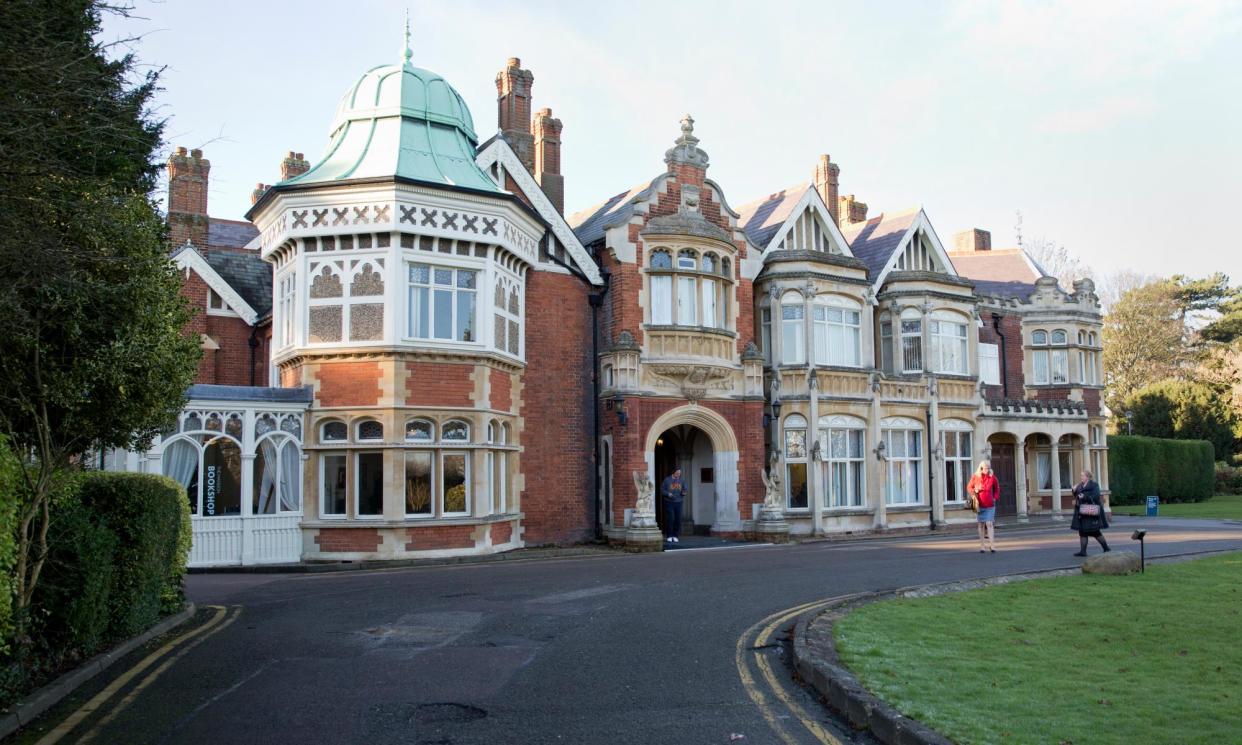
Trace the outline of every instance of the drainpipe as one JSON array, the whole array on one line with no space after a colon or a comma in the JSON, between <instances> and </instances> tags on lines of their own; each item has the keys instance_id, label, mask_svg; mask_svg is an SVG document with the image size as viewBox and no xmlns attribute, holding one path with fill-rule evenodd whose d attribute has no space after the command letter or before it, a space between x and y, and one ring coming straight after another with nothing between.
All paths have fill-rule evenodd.
<instances>
[{"instance_id":1,"label":"drainpipe","mask_svg":"<svg viewBox=\"0 0 1242 745\"><path fill-rule=\"evenodd\" d=\"M258 327L257 325L252 328L248 343L250 350L250 358L249 385L253 388L256 384L255 368L257 355L257 349L260 344L257 336L258 332Z\"/></svg>"},{"instance_id":2,"label":"drainpipe","mask_svg":"<svg viewBox=\"0 0 1242 745\"><path fill-rule=\"evenodd\" d=\"M926 430L928 434L928 446L927 451L929 499L929 530L937 530L936 514L937 510L935 480L935 474L937 469L936 460L936 447L939 443L933 427L934 418L933 409L934 403L929 403L926 409Z\"/></svg>"},{"instance_id":3,"label":"drainpipe","mask_svg":"<svg viewBox=\"0 0 1242 745\"><path fill-rule=\"evenodd\" d=\"M1007 375L1007 365L1006 340L1000 326L1001 316L993 312L992 316L993 328L1000 342L999 347L999 364L1003 396L1005 399L1009 398Z\"/></svg>"}]
</instances>

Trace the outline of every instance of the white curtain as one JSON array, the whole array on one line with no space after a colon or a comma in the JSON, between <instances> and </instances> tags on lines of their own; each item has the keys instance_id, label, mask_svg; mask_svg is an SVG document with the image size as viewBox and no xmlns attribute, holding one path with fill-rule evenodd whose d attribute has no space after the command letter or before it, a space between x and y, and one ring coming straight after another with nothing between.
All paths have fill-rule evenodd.
<instances>
[{"instance_id":1,"label":"white curtain","mask_svg":"<svg viewBox=\"0 0 1242 745\"><path fill-rule=\"evenodd\" d=\"M189 487L198 469L199 461L198 450L189 442L185 440L177 440L165 448L163 455L163 474L175 480L184 487Z\"/></svg>"},{"instance_id":2,"label":"white curtain","mask_svg":"<svg viewBox=\"0 0 1242 745\"><path fill-rule=\"evenodd\" d=\"M256 467L261 469L261 476L256 514L272 514L276 512L275 496L277 463L278 459L276 445L271 438L260 441L259 445L262 457L256 463Z\"/></svg>"},{"instance_id":3,"label":"white curtain","mask_svg":"<svg viewBox=\"0 0 1242 745\"><path fill-rule=\"evenodd\" d=\"M1036 454L1036 464L1038 489L1051 489L1050 453L1044 452L1040 452Z\"/></svg>"},{"instance_id":4,"label":"white curtain","mask_svg":"<svg viewBox=\"0 0 1242 745\"><path fill-rule=\"evenodd\" d=\"M652 324L668 325L673 323L672 308L671 304L672 298L672 279L668 276L651 276L651 294Z\"/></svg>"},{"instance_id":5,"label":"white curtain","mask_svg":"<svg viewBox=\"0 0 1242 745\"><path fill-rule=\"evenodd\" d=\"M301 475L301 463L300 452L296 443L288 440L281 449L280 466L280 497L281 511L295 511L300 510Z\"/></svg>"}]
</instances>

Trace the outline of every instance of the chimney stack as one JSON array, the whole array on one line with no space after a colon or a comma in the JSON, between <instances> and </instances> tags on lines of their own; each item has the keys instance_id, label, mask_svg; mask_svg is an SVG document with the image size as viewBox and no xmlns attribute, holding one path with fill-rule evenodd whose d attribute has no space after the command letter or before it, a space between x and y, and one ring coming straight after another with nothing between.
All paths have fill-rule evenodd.
<instances>
[{"instance_id":1,"label":"chimney stack","mask_svg":"<svg viewBox=\"0 0 1242 745\"><path fill-rule=\"evenodd\" d=\"M553 118L551 108L543 108L536 113L531 126L534 150L534 175L542 190L556 208L557 212L563 215L564 205L564 177L561 173L560 157L562 124L561 120Z\"/></svg>"},{"instance_id":2,"label":"chimney stack","mask_svg":"<svg viewBox=\"0 0 1242 745\"><path fill-rule=\"evenodd\" d=\"M305 173L310 170L310 163L303 158L303 153L291 151L288 151L287 156L282 160L280 168L281 176L281 181L285 181Z\"/></svg>"},{"instance_id":3,"label":"chimney stack","mask_svg":"<svg viewBox=\"0 0 1242 745\"><path fill-rule=\"evenodd\" d=\"M975 228L954 234L954 253L970 253L991 250L991 240L990 231Z\"/></svg>"},{"instance_id":4,"label":"chimney stack","mask_svg":"<svg viewBox=\"0 0 1242 745\"><path fill-rule=\"evenodd\" d=\"M844 227L855 223L867 221L868 204L857 201L855 195L852 194L838 198L840 226Z\"/></svg>"},{"instance_id":5,"label":"chimney stack","mask_svg":"<svg viewBox=\"0 0 1242 745\"><path fill-rule=\"evenodd\" d=\"M200 247L206 246L208 232L207 207L210 162L202 157L200 148L189 151L184 147L177 147L168 162L169 199L168 206L168 217L171 241L174 246L180 246L188 241Z\"/></svg>"},{"instance_id":6,"label":"chimney stack","mask_svg":"<svg viewBox=\"0 0 1242 745\"><path fill-rule=\"evenodd\" d=\"M496 77L496 85L498 93L498 126L506 140L530 172L535 172L534 139L532 135L531 108L531 93L534 77L530 71L522 69L520 58L513 57L508 59L506 66Z\"/></svg>"},{"instance_id":7,"label":"chimney stack","mask_svg":"<svg viewBox=\"0 0 1242 745\"><path fill-rule=\"evenodd\" d=\"M819 158L815 169L813 178L816 189L823 199L834 221L840 226L840 209L838 199L840 166L831 162L829 154L821 154Z\"/></svg>"},{"instance_id":8,"label":"chimney stack","mask_svg":"<svg viewBox=\"0 0 1242 745\"><path fill-rule=\"evenodd\" d=\"M251 204L253 205L258 202L270 187L271 186L260 182L256 184L256 186L251 195Z\"/></svg>"}]
</instances>

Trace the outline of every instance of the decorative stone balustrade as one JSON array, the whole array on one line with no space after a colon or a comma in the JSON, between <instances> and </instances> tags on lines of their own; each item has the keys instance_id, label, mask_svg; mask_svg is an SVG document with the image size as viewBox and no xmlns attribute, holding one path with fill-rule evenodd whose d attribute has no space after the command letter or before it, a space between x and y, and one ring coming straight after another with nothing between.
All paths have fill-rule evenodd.
<instances>
[{"instance_id":1,"label":"decorative stone balustrade","mask_svg":"<svg viewBox=\"0 0 1242 745\"><path fill-rule=\"evenodd\" d=\"M992 412L1025 416L1039 416L1051 418L1064 418L1068 417L1086 419L1088 414L1085 402L1066 400L1006 399L989 399L986 403L988 409Z\"/></svg>"},{"instance_id":2,"label":"decorative stone balustrade","mask_svg":"<svg viewBox=\"0 0 1242 745\"><path fill-rule=\"evenodd\" d=\"M646 332L649 355L653 358L706 357L726 361L732 361L734 357L735 339L730 335L691 329L677 329L649 328Z\"/></svg>"}]
</instances>

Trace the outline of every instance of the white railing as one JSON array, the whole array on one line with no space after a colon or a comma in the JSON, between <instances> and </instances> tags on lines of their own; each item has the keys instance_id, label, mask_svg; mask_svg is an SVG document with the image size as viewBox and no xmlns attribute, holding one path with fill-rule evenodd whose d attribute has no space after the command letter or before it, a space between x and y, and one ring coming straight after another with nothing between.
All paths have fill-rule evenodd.
<instances>
[{"instance_id":1,"label":"white railing","mask_svg":"<svg viewBox=\"0 0 1242 745\"><path fill-rule=\"evenodd\" d=\"M189 566L198 567L281 563L295 563L301 560L302 540L300 524L302 517L298 512L293 514L219 517L192 517L193 542L189 560Z\"/></svg>"}]
</instances>

